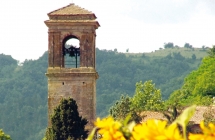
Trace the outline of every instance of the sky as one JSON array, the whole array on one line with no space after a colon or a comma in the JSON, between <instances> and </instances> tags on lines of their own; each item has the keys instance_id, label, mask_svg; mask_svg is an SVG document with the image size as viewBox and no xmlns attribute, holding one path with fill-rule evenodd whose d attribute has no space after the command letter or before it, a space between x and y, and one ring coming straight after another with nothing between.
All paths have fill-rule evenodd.
<instances>
[{"instance_id":1,"label":"sky","mask_svg":"<svg viewBox=\"0 0 215 140\"><path fill-rule=\"evenodd\" d=\"M93 12L97 16L97 20L101 26L96 30L97 36L96 41L96 45L99 49L114 50L115 48L120 52L126 52L127 48L131 52L140 53L147 52L151 52L163 47L165 43L171 42L178 46L183 47L185 43L189 43L194 47L200 48L204 45L210 47L215 44L215 0L107 0L29 0L0 0L0 53L10 55L15 59L21 62L27 59L38 59L48 48L48 29L44 23L44 21L48 19L47 13L72 3Z\"/></svg>"}]
</instances>

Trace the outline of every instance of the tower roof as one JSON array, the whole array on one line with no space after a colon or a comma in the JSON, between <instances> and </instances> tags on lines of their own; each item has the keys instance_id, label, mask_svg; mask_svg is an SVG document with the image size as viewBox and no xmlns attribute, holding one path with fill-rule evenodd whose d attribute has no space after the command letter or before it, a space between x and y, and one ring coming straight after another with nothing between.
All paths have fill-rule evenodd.
<instances>
[{"instance_id":1,"label":"tower roof","mask_svg":"<svg viewBox=\"0 0 215 140\"><path fill-rule=\"evenodd\" d=\"M96 21L96 17L94 13L78 6L73 3L70 4L66 6L53 11L49 13L48 12L49 20L46 20L45 22L47 26L52 25L61 25L65 26L65 24L68 25L86 25L95 26L95 28L98 28L100 26L98 22Z\"/></svg>"},{"instance_id":2,"label":"tower roof","mask_svg":"<svg viewBox=\"0 0 215 140\"><path fill-rule=\"evenodd\" d=\"M78 6L73 3L70 4L66 6L53 11L49 13L48 12L48 16L67 16L65 15L70 16L68 15L72 16L76 16L81 15L83 16L86 15L90 16L88 15L94 16L94 18L96 18L95 14L90 11L87 10Z\"/></svg>"}]
</instances>

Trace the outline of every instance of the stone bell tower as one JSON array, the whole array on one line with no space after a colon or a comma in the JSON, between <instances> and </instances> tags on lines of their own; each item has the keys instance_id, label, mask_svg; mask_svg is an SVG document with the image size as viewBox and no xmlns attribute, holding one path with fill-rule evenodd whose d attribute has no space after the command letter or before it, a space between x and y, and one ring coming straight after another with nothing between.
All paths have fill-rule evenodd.
<instances>
[{"instance_id":1,"label":"stone bell tower","mask_svg":"<svg viewBox=\"0 0 215 140\"><path fill-rule=\"evenodd\" d=\"M98 79L98 74L95 68L95 49L96 29L100 26L96 19L95 14L78 6L74 4L69 4L68 6L58 9L52 12L48 13L49 19L45 23L48 28L48 68L46 74L48 78L48 126L51 126L50 117L54 109L59 103L62 98L67 98L71 97L77 102L80 115L88 120L89 122L86 129L91 129L95 120L96 110L96 79ZM75 39L79 40L79 47L75 46L72 44L66 44L66 42L71 39ZM73 64L69 65L70 62L73 62Z\"/></svg>"}]
</instances>

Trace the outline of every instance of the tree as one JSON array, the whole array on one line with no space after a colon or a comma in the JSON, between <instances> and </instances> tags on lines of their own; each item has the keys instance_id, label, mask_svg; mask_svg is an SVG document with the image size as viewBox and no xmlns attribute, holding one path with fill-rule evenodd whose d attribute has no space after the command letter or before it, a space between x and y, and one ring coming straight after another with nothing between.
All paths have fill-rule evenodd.
<instances>
[{"instance_id":1,"label":"tree","mask_svg":"<svg viewBox=\"0 0 215 140\"><path fill-rule=\"evenodd\" d=\"M209 57L215 57L215 44L213 47L209 49L208 53Z\"/></svg>"},{"instance_id":2,"label":"tree","mask_svg":"<svg viewBox=\"0 0 215 140\"><path fill-rule=\"evenodd\" d=\"M202 63L197 70L193 71L186 77L183 85L182 88L172 93L168 100L168 102L172 104L172 105L181 106L188 106L192 104L201 105L211 105L213 101L212 102L212 97L214 97L215 95L215 81L213 77L215 77L214 68L215 70L214 60L215 62L215 57L213 57L213 49L211 49L211 54L209 54L209 56L204 58L202 61Z\"/></svg>"},{"instance_id":3,"label":"tree","mask_svg":"<svg viewBox=\"0 0 215 140\"><path fill-rule=\"evenodd\" d=\"M165 49L168 48L174 48L174 44L171 42L167 43L164 43L164 47Z\"/></svg>"},{"instance_id":4,"label":"tree","mask_svg":"<svg viewBox=\"0 0 215 140\"><path fill-rule=\"evenodd\" d=\"M192 45L188 44L190 43L185 43L184 46L184 48L192 48Z\"/></svg>"},{"instance_id":5,"label":"tree","mask_svg":"<svg viewBox=\"0 0 215 140\"><path fill-rule=\"evenodd\" d=\"M16 65L17 64L17 60L15 60L9 55L0 54L0 66L2 67L8 65Z\"/></svg>"},{"instance_id":6,"label":"tree","mask_svg":"<svg viewBox=\"0 0 215 140\"><path fill-rule=\"evenodd\" d=\"M137 115L137 114L134 109L133 111L131 108L131 98L129 96L125 96L123 94L120 98L120 100L116 101L116 102L109 110L109 114L116 120L122 121L125 120L126 117L130 115L130 121L136 121L134 122L139 123L141 121L141 117Z\"/></svg>"},{"instance_id":7,"label":"tree","mask_svg":"<svg viewBox=\"0 0 215 140\"><path fill-rule=\"evenodd\" d=\"M156 89L154 83L153 85L151 80L149 81L144 82L146 83L142 83L142 81L136 83L136 87L135 94L131 99L131 97L122 95L120 99L110 108L109 112L112 117L116 120L120 120L121 121L125 119L128 115L131 115L130 121L134 121L138 123L140 122L143 116L141 116L141 112L147 110L155 111L159 111L164 109L164 102L162 101L161 94L159 89Z\"/></svg>"},{"instance_id":8,"label":"tree","mask_svg":"<svg viewBox=\"0 0 215 140\"><path fill-rule=\"evenodd\" d=\"M173 46L178 49L179 48L181 47L177 45Z\"/></svg>"},{"instance_id":9,"label":"tree","mask_svg":"<svg viewBox=\"0 0 215 140\"><path fill-rule=\"evenodd\" d=\"M54 113L52 117L51 116L52 129L51 131L53 132L54 140L59 140L76 139L74 140L81 139L86 139L88 135L88 131L86 130L85 129L85 125L86 125L88 121L79 116L78 109L78 105L77 107L76 101L71 98L67 99L62 99L59 105L54 109Z\"/></svg>"},{"instance_id":10,"label":"tree","mask_svg":"<svg viewBox=\"0 0 215 140\"><path fill-rule=\"evenodd\" d=\"M196 60L196 55L194 53L192 56L192 60Z\"/></svg>"},{"instance_id":11,"label":"tree","mask_svg":"<svg viewBox=\"0 0 215 140\"><path fill-rule=\"evenodd\" d=\"M132 99L132 102L131 107L137 111L140 112L146 110L158 111L163 109L164 102L162 100L160 89L155 88L155 84L152 83L152 80L150 80L143 83L142 82L142 81L136 83L136 88L135 93Z\"/></svg>"},{"instance_id":12,"label":"tree","mask_svg":"<svg viewBox=\"0 0 215 140\"><path fill-rule=\"evenodd\" d=\"M213 78L215 75L214 71L215 67L214 63L215 59L215 57L212 57L208 56L210 57L205 57L202 61L202 63L197 70L196 70L192 72L185 78L185 82L182 88L188 90L192 95L209 96L215 96L215 79Z\"/></svg>"},{"instance_id":13,"label":"tree","mask_svg":"<svg viewBox=\"0 0 215 140\"><path fill-rule=\"evenodd\" d=\"M2 129L0 129L0 140L11 140L10 136L4 133Z\"/></svg>"},{"instance_id":14,"label":"tree","mask_svg":"<svg viewBox=\"0 0 215 140\"><path fill-rule=\"evenodd\" d=\"M184 60L185 59L181 54L180 52L176 53L173 53L173 58L180 60Z\"/></svg>"}]
</instances>

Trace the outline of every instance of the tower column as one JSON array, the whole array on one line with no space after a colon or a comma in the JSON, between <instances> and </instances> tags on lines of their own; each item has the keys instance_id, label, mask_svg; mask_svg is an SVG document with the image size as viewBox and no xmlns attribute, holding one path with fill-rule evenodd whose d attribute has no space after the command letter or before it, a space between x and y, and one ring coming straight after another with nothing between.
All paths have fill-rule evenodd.
<instances>
[{"instance_id":1,"label":"tower column","mask_svg":"<svg viewBox=\"0 0 215 140\"><path fill-rule=\"evenodd\" d=\"M49 44L48 48L49 54L48 52L49 58L48 56L49 60L48 60L49 62L49 67L60 67L61 65L61 59L62 51L60 47L59 48L60 44L60 32L52 31L53 32L49 32Z\"/></svg>"}]
</instances>

